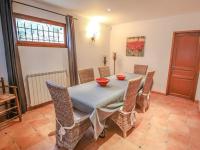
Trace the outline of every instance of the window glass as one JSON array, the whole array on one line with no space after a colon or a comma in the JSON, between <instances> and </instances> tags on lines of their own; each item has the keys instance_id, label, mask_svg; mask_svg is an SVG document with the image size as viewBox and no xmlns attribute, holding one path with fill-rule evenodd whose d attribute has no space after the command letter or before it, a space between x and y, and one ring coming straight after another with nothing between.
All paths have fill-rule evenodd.
<instances>
[{"instance_id":1,"label":"window glass","mask_svg":"<svg viewBox=\"0 0 200 150\"><path fill-rule=\"evenodd\" d=\"M60 26L46 23L23 19L23 18L16 17L16 24L17 38L19 42L23 41L30 42L54 43L61 44L65 44L65 32L64 26Z\"/></svg>"}]
</instances>

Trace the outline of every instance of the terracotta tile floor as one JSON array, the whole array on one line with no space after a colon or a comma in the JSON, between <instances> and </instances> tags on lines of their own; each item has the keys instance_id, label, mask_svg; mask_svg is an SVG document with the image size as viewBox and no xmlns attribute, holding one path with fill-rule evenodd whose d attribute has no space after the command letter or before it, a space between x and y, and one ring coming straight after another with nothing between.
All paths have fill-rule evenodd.
<instances>
[{"instance_id":1,"label":"terracotta tile floor","mask_svg":"<svg viewBox=\"0 0 200 150\"><path fill-rule=\"evenodd\" d=\"M137 124L135 129L133 129L125 139L121 137L121 131L111 122L109 122L109 127L106 131L106 138L102 139L99 139L95 142L92 137L92 129L89 129L85 136L79 143L76 148L78 150L94 150L98 149L103 150L200 150L200 114L197 103L194 103L188 100L171 96L165 96L156 94L152 94L151 101L151 106L149 110L144 114L140 113L137 116ZM8 127L0 131L0 150L57 150L55 143L55 136L48 137L48 132L55 130L55 117L53 108L52 104L46 106L26 113L23 117L23 121L19 124L17 121Z\"/></svg>"}]
</instances>

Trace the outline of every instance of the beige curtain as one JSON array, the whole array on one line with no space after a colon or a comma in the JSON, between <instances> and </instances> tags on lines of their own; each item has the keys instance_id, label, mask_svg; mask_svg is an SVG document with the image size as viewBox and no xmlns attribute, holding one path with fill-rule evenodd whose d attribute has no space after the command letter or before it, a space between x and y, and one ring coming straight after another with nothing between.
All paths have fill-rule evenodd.
<instances>
[{"instance_id":1,"label":"beige curtain","mask_svg":"<svg viewBox=\"0 0 200 150\"><path fill-rule=\"evenodd\" d=\"M68 52L69 67L70 81L71 86L78 84L78 76L77 63L76 50L75 35L74 22L74 18L71 16L66 16L66 27L67 31L66 29L67 35L66 33Z\"/></svg>"}]
</instances>

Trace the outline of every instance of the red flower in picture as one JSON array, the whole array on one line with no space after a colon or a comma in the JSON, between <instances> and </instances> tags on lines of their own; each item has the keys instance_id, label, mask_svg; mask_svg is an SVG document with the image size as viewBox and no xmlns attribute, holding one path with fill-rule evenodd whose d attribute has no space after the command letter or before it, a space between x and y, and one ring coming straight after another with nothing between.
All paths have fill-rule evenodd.
<instances>
[{"instance_id":1,"label":"red flower in picture","mask_svg":"<svg viewBox=\"0 0 200 150\"><path fill-rule=\"evenodd\" d=\"M144 47L144 41L134 41L132 42L128 42L127 44L127 48L133 51L136 50L142 50Z\"/></svg>"},{"instance_id":2,"label":"red flower in picture","mask_svg":"<svg viewBox=\"0 0 200 150\"><path fill-rule=\"evenodd\" d=\"M126 55L129 56L144 56L144 52L145 38L146 37L143 36L139 37L131 37L127 39L126 50Z\"/></svg>"}]
</instances>

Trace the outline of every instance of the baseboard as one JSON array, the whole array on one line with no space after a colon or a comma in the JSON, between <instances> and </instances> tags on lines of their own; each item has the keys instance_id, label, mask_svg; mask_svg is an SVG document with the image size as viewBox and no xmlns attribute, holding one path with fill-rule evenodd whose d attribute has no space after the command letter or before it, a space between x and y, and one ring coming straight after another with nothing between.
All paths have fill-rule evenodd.
<instances>
[{"instance_id":1,"label":"baseboard","mask_svg":"<svg viewBox=\"0 0 200 150\"><path fill-rule=\"evenodd\" d=\"M166 97L166 93L155 91L151 91L151 92L156 94L165 95Z\"/></svg>"},{"instance_id":2,"label":"baseboard","mask_svg":"<svg viewBox=\"0 0 200 150\"><path fill-rule=\"evenodd\" d=\"M35 106L31 106L26 109L29 111L42 107L45 106L49 104L52 104L53 102L54 101L49 101Z\"/></svg>"},{"instance_id":3,"label":"baseboard","mask_svg":"<svg viewBox=\"0 0 200 150\"><path fill-rule=\"evenodd\" d=\"M153 93L162 95L166 96L167 94L162 92L154 91L150 91ZM193 102L199 105L199 112L200 110L200 100L197 99L196 98Z\"/></svg>"},{"instance_id":4,"label":"baseboard","mask_svg":"<svg viewBox=\"0 0 200 150\"><path fill-rule=\"evenodd\" d=\"M197 99L193 102L196 103L198 106L200 112L200 100Z\"/></svg>"}]
</instances>

